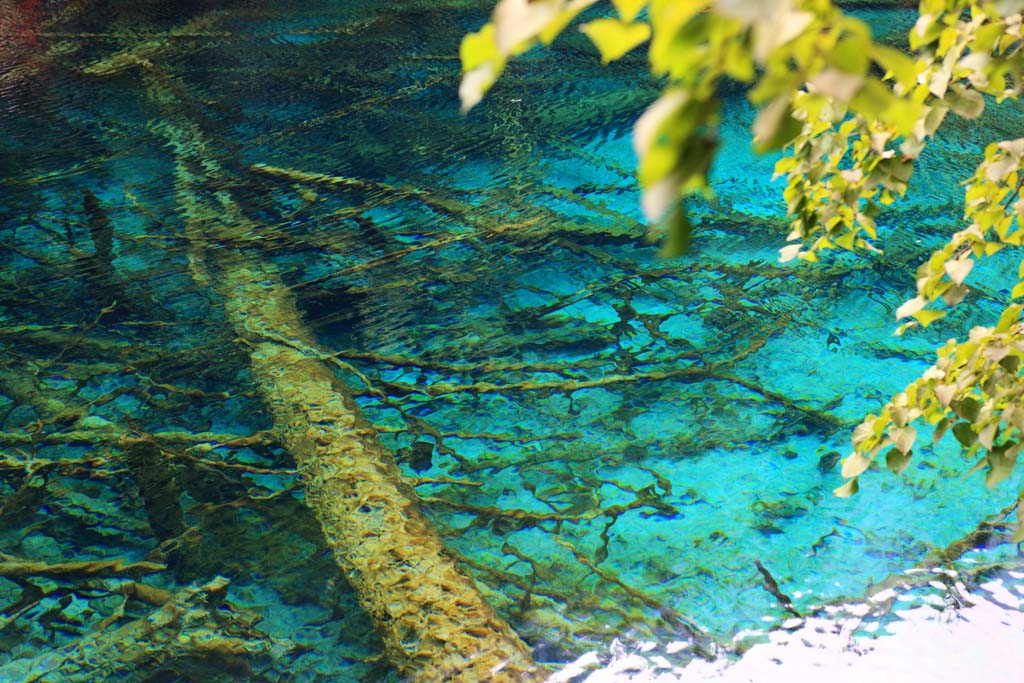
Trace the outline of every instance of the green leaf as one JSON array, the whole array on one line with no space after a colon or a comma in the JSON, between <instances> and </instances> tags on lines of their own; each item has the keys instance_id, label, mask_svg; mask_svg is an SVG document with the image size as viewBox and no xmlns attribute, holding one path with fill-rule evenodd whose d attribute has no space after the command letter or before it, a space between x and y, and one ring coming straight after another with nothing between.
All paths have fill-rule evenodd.
<instances>
[{"instance_id":1,"label":"green leaf","mask_svg":"<svg viewBox=\"0 0 1024 683\"><path fill-rule=\"evenodd\" d=\"M651 34L651 28L649 24L642 22L626 23L616 18L606 18L591 21L581 26L580 30L588 36L601 53L602 63L606 64L619 58L649 38Z\"/></svg>"},{"instance_id":2,"label":"green leaf","mask_svg":"<svg viewBox=\"0 0 1024 683\"><path fill-rule=\"evenodd\" d=\"M875 44L872 47L872 56L875 61L893 76L895 80L906 87L910 87L916 82L917 72L916 61L899 50L888 46Z\"/></svg>"},{"instance_id":3,"label":"green leaf","mask_svg":"<svg viewBox=\"0 0 1024 683\"><path fill-rule=\"evenodd\" d=\"M873 78L867 80L857 95L850 103L860 113L871 118L881 118L896 99L888 87L881 82Z\"/></svg>"},{"instance_id":4,"label":"green leaf","mask_svg":"<svg viewBox=\"0 0 1024 683\"><path fill-rule=\"evenodd\" d=\"M652 5L649 12L651 21L657 28L652 39L650 51L650 60L652 72L656 75L666 74L678 64L687 65L688 61L679 57L690 52L689 47L700 42L699 36L695 36L695 25L699 26L706 25L708 20L707 13L702 12L702 4L694 2L657 2Z\"/></svg>"},{"instance_id":5,"label":"green leaf","mask_svg":"<svg viewBox=\"0 0 1024 683\"><path fill-rule=\"evenodd\" d=\"M912 452L902 453L897 449L890 449L886 455L886 467L894 474L900 474L906 469L912 458Z\"/></svg>"},{"instance_id":6,"label":"green leaf","mask_svg":"<svg viewBox=\"0 0 1024 683\"><path fill-rule=\"evenodd\" d=\"M793 111L788 96L784 95L774 100L759 112L753 125L755 151L760 154L782 148L796 137L803 130L803 123L793 117Z\"/></svg>"},{"instance_id":7,"label":"green leaf","mask_svg":"<svg viewBox=\"0 0 1024 683\"><path fill-rule=\"evenodd\" d=\"M987 460L989 465L989 469L986 474L986 486L992 488L1011 475L1016 459L1016 455L1008 455L1005 448L1000 449L993 449L989 454Z\"/></svg>"},{"instance_id":8,"label":"green leaf","mask_svg":"<svg viewBox=\"0 0 1024 683\"><path fill-rule=\"evenodd\" d=\"M966 422L959 422L953 427L952 431L957 440L962 446L967 447L973 446L977 439L977 435L973 431L970 424Z\"/></svg>"},{"instance_id":9,"label":"green leaf","mask_svg":"<svg viewBox=\"0 0 1024 683\"><path fill-rule=\"evenodd\" d=\"M1017 501L1017 527L1011 539L1011 543L1019 543L1024 542L1024 496Z\"/></svg>"},{"instance_id":10,"label":"green leaf","mask_svg":"<svg viewBox=\"0 0 1024 683\"><path fill-rule=\"evenodd\" d=\"M888 86L878 79L871 77L866 79L864 85L850 102L851 107L864 116L870 119L875 119L893 126L899 135L906 135L912 132L918 119L924 112L923 104L910 99L895 96Z\"/></svg>"},{"instance_id":11,"label":"green leaf","mask_svg":"<svg viewBox=\"0 0 1024 683\"><path fill-rule=\"evenodd\" d=\"M977 420L980 412L981 404L975 399L967 396L966 398L952 401L949 407L961 418L969 422L973 422Z\"/></svg>"},{"instance_id":12,"label":"green leaf","mask_svg":"<svg viewBox=\"0 0 1024 683\"><path fill-rule=\"evenodd\" d=\"M939 421L934 429L932 437L933 443L937 444L949 429L951 425L956 421L951 417L946 417Z\"/></svg>"},{"instance_id":13,"label":"green leaf","mask_svg":"<svg viewBox=\"0 0 1024 683\"><path fill-rule=\"evenodd\" d=\"M870 43L870 36L860 33L846 34L837 44L833 50L831 56L830 65L848 74L863 75L867 70L869 65Z\"/></svg>"},{"instance_id":14,"label":"green leaf","mask_svg":"<svg viewBox=\"0 0 1024 683\"><path fill-rule=\"evenodd\" d=\"M764 74L748 94L750 101L756 105L781 95L791 95L803 85L803 79L797 71L781 70L772 70Z\"/></svg>"},{"instance_id":15,"label":"green leaf","mask_svg":"<svg viewBox=\"0 0 1024 683\"><path fill-rule=\"evenodd\" d=\"M1001 22L992 22L978 28L975 32L971 47L972 51L991 52L994 47L997 40L1003 37L1007 27ZM1013 11L1021 11L1019 7Z\"/></svg>"},{"instance_id":16,"label":"green leaf","mask_svg":"<svg viewBox=\"0 0 1024 683\"><path fill-rule=\"evenodd\" d=\"M914 27L909 33L909 45L911 49L916 50L930 44L936 40L943 30L943 26L942 22L938 21L938 16L941 12L941 8L931 11L921 6L921 13Z\"/></svg>"},{"instance_id":17,"label":"green leaf","mask_svg":"<svg viewBox=\"0 0 1024 683\"><path fill-rule=\"evenodd\" d=\"M1015 374L1017 373L1021 364L1021 359L1019 356L1009 355L999 361L999 365L1008 372Z\"/></svg>"},{"instance_id":18,"label":"green leaf","mask_svg":"<svg viewBox=\"0 0 1024 683\"><path fill-rule=\"evenodd\" d=\"M894 156L879 162L877 168L884 166L888 175L896 182L890 185L890 189L899 189L907 184L913 172L914 166L911 160L901 158Z\"/></svg>"},{"instance_id":19,"label":"green leaf","mask_svg":"<svg viewBox=\"0 0 1024 683\"><path fill-rule=\"evenodd\" d=\"M664 258L673 258L685 254L688 250L691 242L693 227L689 219L683 202L678 202L666 221L666 236L661 246L660 255Z\"/></svg>"},{"instance_id":20,"label":"green leaf","mask_svg":"<svg viewBox=\"0 0 1024 683\"><path fill-rule=\"evenodd\" d=\"M925 106L922 102L902 97L894 97L889 102L889 106L882 120L896 129L897 135L910 135L920 119L925 116Z\"/></svg>"}]
</instances>

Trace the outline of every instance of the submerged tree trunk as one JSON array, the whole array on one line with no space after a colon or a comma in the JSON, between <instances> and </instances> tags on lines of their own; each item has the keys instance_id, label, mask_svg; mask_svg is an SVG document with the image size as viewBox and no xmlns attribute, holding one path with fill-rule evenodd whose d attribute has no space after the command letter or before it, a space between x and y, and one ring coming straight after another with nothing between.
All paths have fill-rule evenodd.
<instances>
[{"instance_id":1,"label":"submerged tree trunk","mask_svg":"<svg viewBox=\"0 0 1024 683\"><path fill-rule=\"evenodd\" d=\"M254 657L279 654L271 651L276 648L253 625L258 620L256 616L235 610L225 601L228 579L217 577L203 586L183 588L173 595L164 596L157 591L148 591L147 598L167 601L162 606L146 615L123 624L114 629L100 629L84 636L75 646L42 652L34 658L14 660L5 664L8 671L20 671L23 675L18 679L24 683L94 683L98 681L123 681L134 683L164 679L169 669L192 680L219 680L224 671L231 671L247 680L265 680L249 671L249 663Z\"/></svg>"},{"instance_id":2,"label":"submerged tree trunk","mask_svg":"<svg viewBox=\"0 0 1024 683\"><path fill-rule=\"evenodd\" d=\"M315 510L331 550L381 633L390 660L416 681L465 683L540 680L526 646L481 598L473 582L447 554L439 535L420 509L415 491L405 483L390 453L384 448L372 426L362 419L349 392L325 363L307 353L312 346L291 297L272 274L250 267L237 267L226 273L227 309L239 335L251 346L251 367L274 416L282 440L295 459L304 478L308 504Z\"/></svg>"},{"instance_id":3,"label":"submerged tree trunk","mask_svg":"<svg viewBox=\"0 0 1024 683\"><path fill-rule=\"evenodd\" d=\"M416 683L522 683L546 678L534 663L528 647L484 600L472 580L446 551L437 530L420 509L416 492L402 480L399 469L374 430L361 416L347 386L336 375L302 321L291 295L272 266L244 253L244 242L257 231L230 196L228 177L207 139L179 100L186 88L146 61L148 95L166 117L158 126L176 156L175 185L178 208L190 241L190 268L198 285L215 289L224 301L229 320L241 341L249 347L252 373L272 413L276 429L304 479L307 502L315 512L332 553L382 637L388 658L404 676Z\"/></svg>"}]
</instances>

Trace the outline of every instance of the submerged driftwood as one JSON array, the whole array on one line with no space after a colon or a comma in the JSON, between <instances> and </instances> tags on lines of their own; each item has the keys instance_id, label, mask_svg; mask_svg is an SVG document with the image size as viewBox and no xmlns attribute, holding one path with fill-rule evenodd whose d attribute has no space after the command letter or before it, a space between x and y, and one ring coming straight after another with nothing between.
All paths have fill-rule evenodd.
<instances>
[{"instance_id":1,"label":"submerged driftwood","mask_svg":"<svg viewBox=\"0 0 1024 683\"><path fill-rule=\"evenodd\" d=\"M252 373L273 415L276 431L303 475L307 502L315 512L331 551L381 635L389 659L401 673L417 683L516 683L544 679L527 646L482 598L473 581L447 552L437 530L419 508L419 500L370 424L362 419L350 392L328 364L329 355L319 350L297 311L292 295L272 267L233 247L233 240L256 229L226 191L226 174L199 126L188 118L179 99L185 88L146 61L148 94L166 117L159 127L175 155L175 188L177 201L191 245L189 254L192 276L201 287L212 286L223 298L228 316L240 340L249 347ZM215 250L202 248L212 240L221 244Z\"/></svg>"},{"instance_id":2,"label":"submerged driftwood","mask_svg":"<svg viewBox=\"0 0 1024 683\"><path fill-rule=\"evenodd\" d=\"M153 672L165 666L196 680L216 678L226 670L247 677L249 663L254 657L269 653L277 647L252 627L258 617L234 610L225 601L228 580L219 577L198 588L191 587L180 590L164 604L147 615L124 624L113 630L101 630L86 636L73 646L57 651L46 652L31 660L18 660L4 665L4 672L16 676L25 683L93 683L97 681L151 681L160 675Z\"/></svg>"},{"instance_id":3,"label":"submerged driftwood","mask_svg":"<svg viewBox=\"0 0 1024 683\"><path fill-rule=\"evenodd\" d=\"M361 418L348 390L323 361L310 354L313 343L304 329L291 296L270 271L238 267L228 271L225 288L233 292L226 306L240 336L251 346L252 370L271 407L282 440L295 459L306 483L307 501L319 518L328 544L381 634L390 660L415 681L461 682L539 680L526 646L481 597L474 584L446 552L439 534L420 510L415 492L404 481L391 455L383 446L373 428Z\"/></svg>"}]
</instances>

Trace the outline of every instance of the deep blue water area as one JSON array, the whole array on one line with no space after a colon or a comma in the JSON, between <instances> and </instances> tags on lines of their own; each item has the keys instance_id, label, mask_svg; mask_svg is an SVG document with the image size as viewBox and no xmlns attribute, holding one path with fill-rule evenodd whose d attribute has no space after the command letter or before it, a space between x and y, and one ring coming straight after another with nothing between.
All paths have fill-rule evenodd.
<instances>
[{"instance_id":1,"label":"deep blue water area","mask_svg":"<svg viewBox=\"0 0 1024 683\"><path fill-rule=\"evenodd\" d=\"M789 616L765 588L755 562L765 564L801 613L864 595L870 587L925 560L1016 499L1020 477L987 490L949 439L921 448L904 474L870 473L851 500L832 496L853 427L931 365L935 346L980 324L993 324L1015 281L1018 255L1004 252L971 274L972 295L946 322L896 337L894 311L912 292L915 266L961 226L962 186L989 141L1014 137L1022 116L1008 105L970 125L952 121L923 155L907 197L880 217L884 255L836 255L813 265L776 263L786 233L781 181L771 181L774 159L754 156L748 133L754 113L738 89L725 94L713 200L696 205L696 241L687 256L665 261L645 238L630 138L632 122L658 94L639 51L604 69L584 37L574 32L512 64L484 102L466 116L458 114L458 40L488 19L490 2L69 2L0 2L0 338L0 559L50 565L88 560L161 561L162 571L107 571L97 578L53 571L0 579L0 681L26 680L84 637L139 618L154 608L122 596L133 581L171 591L225 576L230 604L262 616L253 628L276 647L260 656L247 681L397 681L324 541L289 455L279 442L215 283L227 274L206 264L227 253L266 265L291 291L305 322L421 497L424 509L500 615L552 666L614 640L684 640L673 614L692 622L725 646L736 634L771 629ZM158 508L142 492L130 440L150 442L179 495ZM907 10L861 10L876 30L895 42L914 20ZM1015 553L1006 545L972 550L958 566L998 563ZM216 208L217 241L193 232L197 211ZM199 680L171 665L162 680Z\"/></svg>"}]
</instances>

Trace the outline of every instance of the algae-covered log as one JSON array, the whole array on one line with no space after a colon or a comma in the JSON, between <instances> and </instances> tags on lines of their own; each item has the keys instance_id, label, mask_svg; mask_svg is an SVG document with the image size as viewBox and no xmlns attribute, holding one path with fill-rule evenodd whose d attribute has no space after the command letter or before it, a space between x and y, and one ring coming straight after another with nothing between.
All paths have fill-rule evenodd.
<instances>
[{"instance_id":1,"label":"algae-covered log","mask_svg":"<svg viewBox=\"0 0 1024 683\"><path fill-rule=\"evenodd\" d=\"M271 407L282 440L295 459L304 478L308 504L315 510L332 551L382 635L389 658L402 672L418 682L466 683L541 680L525 645L482 599L474 584L446 552L437 531L420 510L415 492L403 482L398 468L373 429L360 415L348 391L324 362L310 353L312 344L287 289L279 284L273 273L251 266L233 268L226 272L225 291L232 292L226 306L240 336L251 346L252 370Z\"/></svg>"},{"instance_id":2,"label":"algae-covered log","mask_svg":"<svg viewBox=\"0 0 1024 683\"><path fill-rule=\"evenodd\" d=\"M140 576L163 571L167 567L160 563L144 561L138 562L128 562L123 559L109 560L89 560L64 562L52 564L20 558L0 553L0 577L7 578L39 577L46 578L83 578L113 576Z\"/></svg>"},{"instance_id":3,"label":"algae-covered log","mask_svg":"<svg viewBox=\"0 0 1024 683\"><path fill-rule=\"evenodd\" d=\"M419 508L419 502L371 425L362 419L347 386L338 379L301 319L291 293L273 268L237 249L236 237L258 232L224 188L228 176L199 126L189 119L178 99L186 89L152 64L146 63L148 94L166 116L159 128L176 154L175 191L190 246L190 268L196 283L216 289L224 300L228 316L239 338L249 347L252 372L270 409L281 441L293 457L303 477L307 501L316 514L328 545L382 638L389 660L414 683L524 683L545 678L533 661L527 646L482 598L474 583L447 552L436 529ZM203 249L211 240L222 244L219 249Z\"/></svg>"},{"instance_id":4,"label":"algae-covered log","mask_svg":"<svg viewBox=\"0 0 1024 683\"><path fill-rule=\"evenodd\" d=\"M213 680L225 670L243 674L254 657L271 653L278 648L252 628L257 617L234 610L224 601L229 580L219 577L201 587L181 589L167 603L145 616L126 623L113 630L103 630L87 635L74 645L61 650L46 652L33 659L15 660L4 665L0 671L0 680L18 680L27 683L93 683L97 681L148 681L156 679L154 672L164 666L171 667L177 673L195 680Z\"/></svg>"}]
</instances>

